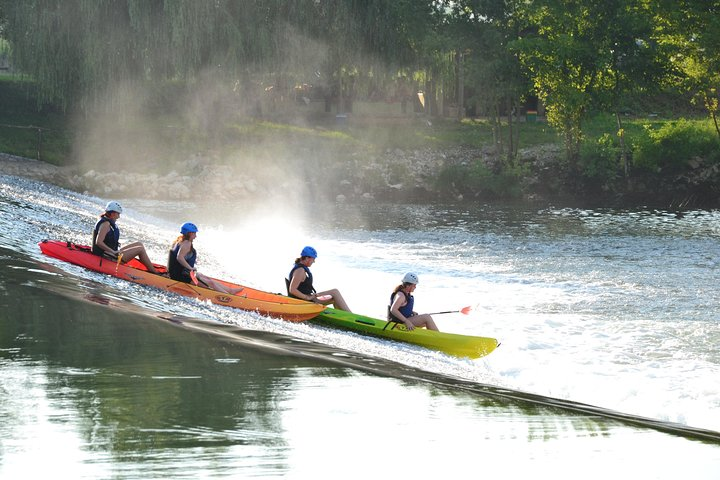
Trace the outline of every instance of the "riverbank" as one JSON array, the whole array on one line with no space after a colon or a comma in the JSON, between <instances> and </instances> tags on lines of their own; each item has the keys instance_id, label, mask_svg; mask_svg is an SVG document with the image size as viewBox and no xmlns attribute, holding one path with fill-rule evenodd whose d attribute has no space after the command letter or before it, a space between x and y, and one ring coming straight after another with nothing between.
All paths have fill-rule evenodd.
<instances>
[{"instance_id":1,"label":"riverbank","mask_svg":"<svg viewBox=\"0 0 720 480\"><path fill-rule=\"evenodd\" d=\"M236 158L234 162L227 162L216 156L195 154L177 160L165 173L147 164L145 171L118 171L78 166L57 166L36 160L0 153L0 173L27 177L55 184L71 190L106 198L189 199L212 198L230 198L250 201L274 196L290 189L301 189L306 197L317 201L346 202L457 202L516 201L535 203L552 203L573 206L635 207L644 206L673 209L694 208L717 208L720 200L710 186L720 184L720 168L716 165L705 165L699 158L694 169L672 178L646 176L625 182L621 178L612 188L579 190L571 182L562 147L553 143L520 149L516 163L521 167L521 175L510 177L494 173L496 169L494 152L488 148L458 146L445 148L391 149L373 153L362 150L347 153L339 159L337 151L294 152L290 157ZM467 177L476 174L474 189L468 189ZM455 178L447 173L455 171Z\"/></svg>"}]
</instances>

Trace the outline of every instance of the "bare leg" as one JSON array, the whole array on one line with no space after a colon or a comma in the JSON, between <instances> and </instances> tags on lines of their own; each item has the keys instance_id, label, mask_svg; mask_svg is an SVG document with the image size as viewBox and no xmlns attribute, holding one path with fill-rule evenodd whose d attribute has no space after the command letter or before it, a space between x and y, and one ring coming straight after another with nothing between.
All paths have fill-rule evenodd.
<instances>
[{"instance_id":1,"label":"bare leg","mask_svg":"<svg viewBox=\"0 0 720 480\"><path fill-rule=\"evenodd\" d=\"M202 274L196 273L197 279L201 282L205 284L212 289L223 293L235 295L243 290L243 288L231 288L227 287L221 283L214 280Z\"/></svg>"},{"instance_id":2,"label":"bare leg","mask_svg":"<svg viewBox=\"0 0 720 480\"><path fill-rule=\"evenodd\" d=\"M328 295L332 297L331 299L320 303L324 304L332 304L338 309L346 311L351 312L347 304L338 289L333 289L317 293L317 296Z\"/></svg>"},{"instance_id":3,"label":"bare leg","mask_svg":"<svg viewBox=\"0 0 720 480\"><path fill-rule=\"evenodd\" d=\"M158 273L155 269L153 264L148 255L143 245L139 242L135 242L121 248L120 252L123 254L122 263L126 263L132 259L137 257L143 265L145 265L147 269L151 273Z\"/></svg>"},{"instance_id":4,"label":"bare leg","mask_svg":"<svg viewBox=\"0 0 720 480\"><path fill-rule=\"evenodd\" d=\"M430 330L439 331L434 321L431 316L432 315L426 314L422 314L418 315L414 315L408 319L417 327L424 327Z\"/></svg>"}]
</instances>

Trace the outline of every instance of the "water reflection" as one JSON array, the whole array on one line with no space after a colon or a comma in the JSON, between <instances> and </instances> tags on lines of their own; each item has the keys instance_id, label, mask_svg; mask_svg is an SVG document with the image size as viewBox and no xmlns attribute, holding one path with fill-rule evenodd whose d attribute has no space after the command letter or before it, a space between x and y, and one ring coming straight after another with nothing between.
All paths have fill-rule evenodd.
<instances>
[{"instance_id":1,"label":"water reflection","mask_svg":"<svg viewBox=\"0 0 720 480\"><path fill-rule=\"evenodd\" d=\"M627 447L624 437L658 446L676 445L680 439L582 413L512 397L518 394L446 379L378 359L365 360L355 354L330 355L330 348L285 340L286 354L276 354L232 339L232 326L205 333L180 316L175 324L161 318L137 314L119 302L68 283L60 296L30 281L30 268L1 268L3 286L0 337L0 376L3 390L1 438L6 439L0 473L9 478L16 474L47 474L50 464L56 477L71 472L74 478L125 477L280 476L296 478L355 478L373 474L454 475L479 469L497 475L510 469L526 477L539 466L559 461L557 452L566 448L598 471L614 473L591 451L613 456ZM698 443L688 453L702 469L699 473L720 461L720 449ZM39 451L52 451L49 463L32 461ZM426 463L412 459L427 451ZM10 258L16 267L27 263L19 258ZM647 460L642 455L631 466Z\"/></svg>"}]
</instances>

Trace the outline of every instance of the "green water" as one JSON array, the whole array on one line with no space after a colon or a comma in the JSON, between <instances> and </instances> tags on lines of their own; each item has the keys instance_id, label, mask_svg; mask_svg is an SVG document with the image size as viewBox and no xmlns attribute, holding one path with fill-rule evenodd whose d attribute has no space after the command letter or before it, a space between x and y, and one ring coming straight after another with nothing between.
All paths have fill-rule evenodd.
<instances>
[{"instance_id":1,"label":"green water","mask_svg":"<svg viewBox=\"0 0 720 480\"><path fill-rule=\"evenodd\" d=\"M598 417L494 397L428 381L421 373L407 368L279 337L269 339L276 348L262 346L263 335L250 336L259 346L226 329L197 328L146 313L114 297L112 289L59 273L10 250L1 249L0 276L0 473L0 478L348 478L386 478L390 475L419 478L482 478L486 475L501 475L507 478L717 478L720 446ZM360 363L356 369L344 363Z\"/></svg>"}]
</instances>

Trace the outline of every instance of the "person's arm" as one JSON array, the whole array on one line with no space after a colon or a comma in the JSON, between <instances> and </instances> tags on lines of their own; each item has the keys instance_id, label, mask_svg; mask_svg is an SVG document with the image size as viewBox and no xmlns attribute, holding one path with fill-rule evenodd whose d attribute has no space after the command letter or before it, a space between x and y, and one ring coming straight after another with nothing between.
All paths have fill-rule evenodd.
<instances>
[{"instance_id":1,"label":"person's arm","mask_svg":"<svg viewBox=\"0 0 720 480\"><path fill-rule=\"evenodd\" d=\"M105 244L104 240L110 228L109 222L104 222L99 226L98 232L95 243L101 250L111 255L117 255L119 252L114 250Z\"/></svg>"},{"instance_id":2,"label":"person's arm","mask_svg":"<svg viewBox=\"0 0 720 480\"><path fill-rule=\"evenodd\" d=\"M290 284L288 290L291 295L295 297L309 301L314 301L315 297L312 295L307 295L299 291L298 287L307 277L305 270L301 268L296 268L293 272L292 278L290 280Z\"/></svg>"},{"instance_id":3,"label":"person's arm","mask_svg":"<svg viewBox=\"0 0 720 480\"><path fill-rule=\"evenodd\" d=\"M191 271L196 270L194 267L190 266L188 262L186 261L185 257L190 251L191 247L189 242L183 241L179 249L176 257L178 262L185 268Z\"/></svg>"},{"instance_id":4,"label":"person's arm","mask_svg":"<svg viewBox=\"0 0 720 480\"><path fill-rule=\"evenodd\" d=\"M400 312L400 308L404 306L406 303L405 297L398 292L398 294L396 294L392 304L390 310L393 316L400 320L404 323L408 330L413 330L414 326L412 322Z\"/></svg>"}]
</instances>

